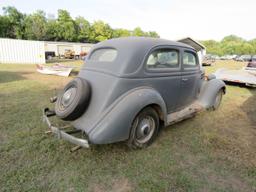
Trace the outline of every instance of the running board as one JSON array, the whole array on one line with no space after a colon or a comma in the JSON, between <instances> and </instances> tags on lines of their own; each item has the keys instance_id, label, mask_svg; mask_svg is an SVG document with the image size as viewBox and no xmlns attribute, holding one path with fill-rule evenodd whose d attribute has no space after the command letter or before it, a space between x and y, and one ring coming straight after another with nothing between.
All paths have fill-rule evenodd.
<instances>
[{"instance_id":1,"label":"running board","mask_svg":"<svg viewBox=\"0 0 256 192\"><path fill-rule=\"evenodd\" d=\"M204 109L198 102L195 102L193 103L187 107L179 111L172 113L168 114L167 117L167 125L170 125L183 120L189 118L193 117L196 113Z\"/></svg>"}]
</instances>

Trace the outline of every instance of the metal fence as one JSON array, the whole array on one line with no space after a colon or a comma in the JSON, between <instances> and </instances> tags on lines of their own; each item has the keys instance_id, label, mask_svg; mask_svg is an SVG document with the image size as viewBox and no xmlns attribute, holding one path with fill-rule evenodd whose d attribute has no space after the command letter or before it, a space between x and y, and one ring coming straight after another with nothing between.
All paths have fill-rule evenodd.
<instances>
[{"instance_id":1,"label":"metal fence","mask_svg":"<svg viewBox=\"0 0 256 192\"><path fill-rule=\"evenodd\" d=\"M36 41L21 40L11 39L6 39L0 38L0 63L17 63L36 64L40 64L45 63L45 59L44 42Z\"/></svg>"}]
</instances>

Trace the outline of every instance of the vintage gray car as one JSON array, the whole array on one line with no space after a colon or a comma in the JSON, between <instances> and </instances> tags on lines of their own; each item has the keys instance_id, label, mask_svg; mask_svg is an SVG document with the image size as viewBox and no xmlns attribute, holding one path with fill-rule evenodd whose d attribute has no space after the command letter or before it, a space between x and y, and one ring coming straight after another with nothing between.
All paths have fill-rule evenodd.
<instances>
[{"instance_id":1,"label":"vintage gray car","mask_svg":"<svg viewBox=\"0 0 256 192\"><path fill-rule=\"evenodd\" d=\"M45 109L43 116L51 131L56 134L61 138L83 147L89 147L90 144L106 144L123 141L127 141L128 145L133 148L142 148L148 146L157 136L160 126L166 126L192 116L197 112L203 109L217 109L225 92L225 85L223 81L216 79L213 74L206 78L204 72L200 66L198 56L195 50L186 44L160 39L137 37L128 37L109 40L96 44L90 52L86 60L86 64L81 69L78 76L66 85L63 91L56 97L51 100L55 103L55 110ZM55 115L62 120L68 121L76 131L69 132L59 127L53 126L48 118ZM78 131L82 132L81 137L74 136L71 134Z\"/></svg>"}]
</instances>

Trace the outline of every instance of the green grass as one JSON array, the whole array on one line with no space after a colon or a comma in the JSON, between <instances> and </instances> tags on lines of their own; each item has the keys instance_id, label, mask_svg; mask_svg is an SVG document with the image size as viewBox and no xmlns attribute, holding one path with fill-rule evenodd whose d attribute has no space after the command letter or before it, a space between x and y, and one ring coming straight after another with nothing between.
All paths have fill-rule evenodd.
<instances>
[{"instance_id":1,"label":"green grass","mask_svg":"<svg viewBox=\"0 0 256 192\"><path fill-rule=\"evenodd\" d=\"M37 74L33 65L16 65L0 64L0 177L0 191L117 191L121 192L128 191L170 191L216 191L223 192L236 191L251 192L256 190L256 90L237 86L227 86L227 93L219 110L202 112L195 117L171 126L161 131L158 138L149 148L141 150L130 150L122 143L107 145L93 146L89 149L82 149L72 153L68 151L74 146L64 141L58 141L53 137L44 134L47 128L41 119L42 108L49 105L49 99L54 93L55 89L61 89L72 77L67 78ZM232 68L241 68L243 64L234 62L217 62L214 66L205 68L208 74L219 68L223 67ZM81 65L77 62L76 67Z\"/></svg>"}]
</instances>

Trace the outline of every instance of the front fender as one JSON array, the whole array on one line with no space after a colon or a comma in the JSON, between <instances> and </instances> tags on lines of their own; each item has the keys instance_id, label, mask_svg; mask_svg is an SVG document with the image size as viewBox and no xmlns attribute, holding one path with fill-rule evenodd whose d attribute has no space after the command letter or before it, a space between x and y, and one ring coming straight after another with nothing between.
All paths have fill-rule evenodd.
<instances>
[{"instance_id":1,"label":"front fender","mask_svg":"<svg viewBox=\"0 0 256 192\"><path fill-rule=\"evenodd\" d=\"M208 81L204 81L202 85L198 100L199 100L200 104L205 108L208 108L213 106L215 99L216 96L220 89L224 89L224 93L225 91L225 84L222 80L218 79L212 79Z\"/></svg>"},{"instance_id":2,"label":"front fender","mask_svg":"<svg viewBox=\"0 0 256 192\"><path fill-rule=\"evenodd\" d=\"M90 142L94 144L105 144L110 143L127 140L129 138L130 130L133 121L137 114L145 107L152 104L156 104L160 107L163 114L164 118L166 118L166 106L164 101L160 94L155 90L151 88L147 87L139 88L132 90L126 93L120 100L113 104L115 106L110 106L111 109L107 112L103 119L101 119L99 123L95 126L89 134L88 134Z\"/></svg>"}]
</instances>

